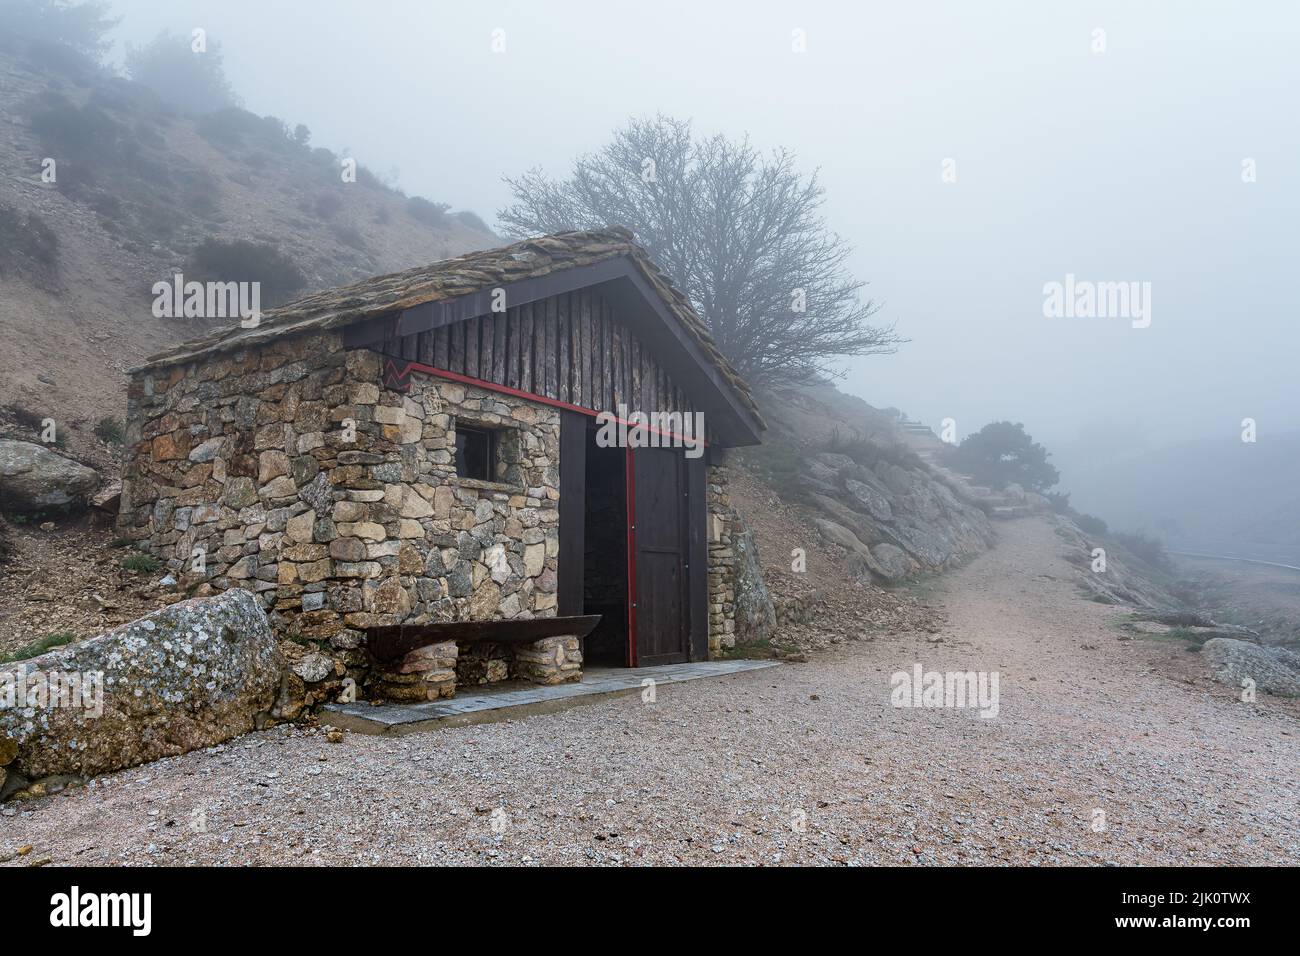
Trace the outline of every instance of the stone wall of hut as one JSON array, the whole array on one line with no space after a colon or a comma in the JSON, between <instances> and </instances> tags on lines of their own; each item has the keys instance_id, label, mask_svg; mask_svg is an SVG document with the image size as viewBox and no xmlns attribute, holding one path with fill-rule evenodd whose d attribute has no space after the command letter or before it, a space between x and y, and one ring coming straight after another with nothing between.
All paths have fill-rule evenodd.
<instances>
[{"instance_id":1,"label":"stone wall of hut","mask_svg":"<svg viewBox=\"0 0 1300 956\"><path fill-rule=\"evenodd\" d=\"M325 333L272 342L263 347L135 376L130 386L127 442L132 454L125 470L119 532L162 559L183 590L201 594L238 586L257 593L277 632L329 644L346 659L361 644L361 628L374 625L553 616L557 604L559 412L544 405L414 373L408 393L383 389L380 355L364 350L345 350L337 334ZM499 430L500 471L489 481L459 478L454 469L455 430L458 422Z\"/></svg>"}]
</instances>

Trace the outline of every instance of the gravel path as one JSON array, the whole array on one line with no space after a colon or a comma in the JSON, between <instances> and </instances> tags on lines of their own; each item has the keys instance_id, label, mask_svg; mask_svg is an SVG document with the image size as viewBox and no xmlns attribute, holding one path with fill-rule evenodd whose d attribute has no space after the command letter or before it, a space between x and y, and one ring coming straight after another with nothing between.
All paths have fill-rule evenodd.
<instances>
[{"instance_id":1,"label":"gravel path","mask_svg":"<svg viewBox=\"0 0 1300 956\"><path fill-rule=\"evenodd\" d=\"M47 858L53 863L413 864L418 863L920 863L1300 863L1300 727L1295 706L1268 699L1246 705L1202 676L1197 657L1166 641L1121 641L1111 622L1119 611L1078 598L1058 540L1046 520L1030 519L1003 526L1000 547L944 578L938 593L948 620L938 634L898 634L837 646L801 664L662 688L654 705L628 698L526 720L384 740L354 735L332 745L318 731L278 728L215 748L102 778L90 786L0 810L0 860L16 866ZM1000 715L984 720L971 710L893 708L889 702L890 674L918 663L929 669L1000 672ZM1105 832L1094 832L1095 809L1105 812Z\"/></svg>"}]
</instances>

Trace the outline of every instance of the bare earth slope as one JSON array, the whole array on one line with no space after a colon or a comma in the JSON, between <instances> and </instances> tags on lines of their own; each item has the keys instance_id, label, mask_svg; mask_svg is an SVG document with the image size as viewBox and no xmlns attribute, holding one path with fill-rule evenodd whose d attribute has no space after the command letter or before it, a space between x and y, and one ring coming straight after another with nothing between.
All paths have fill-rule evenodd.
<instances>
[{"instance_id":1,"label":"bare earth slope","mask_svg":"<svg viewBox=\"0 0 1300 956\"><path fill-rule=\"evenodd\" d=\"M728 863L1299 863L1300 826L1293 798L1300 785L1300 746L1295 707L1266 697L1246 705L1204 678L1197 658L1166 642L1120 641L1110 622L1121 611L1079 599L1051 524L1036 517L1006 524L997 547L943 578L941 600L948 622L935 634L889 633L817 654L814 662L664 688L653 705L631 697L538 718L387 740L350 735L338 746L311 730L281 728L101 779L94 786L0 809L0 859L15 865L48 858L54 863ZM1000 671L1001 716L984 720L971 711L896 709L889 704L889 675L919 662L927 668ZM1105 811L1105 831L1093 832L1096 809Z\"/></svg>"},{"instance_id":2,"label":"bare earth slope","mask_svg":"<svg viewBox=\"0 0 1300 956\"><path fill-rule=\"evenodd\" d=\"M447 213L422 221L411 214L407 198L365 175L344 184L338 156L292 145L270 124L244 113L243 127L223 127L170 110L137 84L87 69L65 71L27 55L0 50L0 211L36 216L51 229L58 242L57 267L40 281L20 268L10 249L0 249L0 404L14 404L71 430L88 432L101 415L121 416L125 407L125 370L155 352L210 331L204 320L154 318L152 284L184 272L189 255L206 239L252 241L272 245L292 260L306 277L304 293L497 245L500 240L485 229ZM42 161L56 159L56 182L42 182ZM51 125L63 135L41 132Z\"/></svg>"}]
</instances>

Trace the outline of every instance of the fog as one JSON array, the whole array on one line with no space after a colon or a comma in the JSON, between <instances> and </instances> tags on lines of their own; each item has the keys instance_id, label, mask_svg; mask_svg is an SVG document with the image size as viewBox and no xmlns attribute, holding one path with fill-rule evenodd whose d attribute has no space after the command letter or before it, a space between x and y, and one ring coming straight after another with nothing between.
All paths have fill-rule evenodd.
<instances>
[{"instance_id":1,"label":"fog","mask_svg":"<svg viewBox=\"0 0 1300 956\"><path fill-rule=\"evenodd\" d=\"M164 27L186 33L199 25L223 45L227 72L248 109L310 126L314 143L351 152L381 173L396 167L402 188L493 219L510 197L501 177L537 167L562 175L577 154L598 148L627 117L660 113L693 119L699 132L749 136L761 148L789 147L807 172L819 168L827 193L825 217L856 248L851 266L909 342L897 354L853 361L842 387L878 406L894 406L934 426L952 417L960 437L995 419L1019 421L1052 451L1079 506L1118 507L1114 485L1088 479L1111 455L1196 440L1239 450L1242 418L1255 419L1261 445L1297 428L1295 230L1300 217L1300 128L1295 115L1300 14L1292 4L1040 3L966 4L656 3L245 2L241 0L116 0L120 42L144 42ZM1069 275L1081 281L1151 283L1147 327L1123 318L1046 318L1043 287ZM792 52L794 29L806 30L807 52ZM504 30L505 52L491 51L492 30ZM1253 161L1257 181L1242 181L1246 160Z\"/></svg>"}]
</instances>

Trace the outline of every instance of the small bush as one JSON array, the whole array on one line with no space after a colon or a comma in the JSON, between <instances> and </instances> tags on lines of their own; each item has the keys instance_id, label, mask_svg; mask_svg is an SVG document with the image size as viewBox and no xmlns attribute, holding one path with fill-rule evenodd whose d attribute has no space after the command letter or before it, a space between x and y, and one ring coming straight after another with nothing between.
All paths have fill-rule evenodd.
<instances>
[{"instance_id":1,"label":"small bush","mask_svg":"<svg viewBox=\"0 0 1300 956\"><path fill-rule=\"evenodd\" d=\"M331 230L338 240L344 244L360 251L365 251L366 247L365 238L359 228L350 224L336 224Z\"/></svg>"},{"instance_id":2,"label":"small bush","mask_svg":"<svg viewBox=\"0 0 1300 956\"><path fill-rule=\"evenodd\" d=\"M1083 531L1088 534L1100 536L1108 534L1108 527L1104 520L1088 514L1079 513L1074 516L1075 524Z\"/></svg>"},{"instance_id":3,"label":"small bush","mask_svg":"<svg viewBox=\"0 0 1300 956\"><path fill-rule=\"evenodd\" d=\"M916 453L906 446L896 442L874 441L856 432L849 436L842 434L838 428L833 428L821 450L845 455L858 464L871 469L879 462L883 462L907 469L926 469L924 462Z\"/></svg>"},{"instance_id":4,"label":"small bush","mask_svg":"<svg viewBox=\"0 0 1300 956\"><path fill-rule=\"evenodd\" d=\"M188 37L164 31L146 46L138 47L128 45L125 60L126 70L131 79L150 89L162 99L184 110L199 113L237 106L238 101L225 74L221 46L215 40L208 43L207 50L200 56L192 51Z\"/></svg>"},{"instance_id":5,"label":"small bush","mask_svg":"<svg viewBox=\"0 0 1300 956\"><path fill-rule=\"evenodd\" d=\"M475 213L469 210L466 210L455 213L455 218L465 225L477 230L485 232L490 232L489 228L483 219Z\"/></svg>"},{"instance_id":6,"label":"small bush","mask_svg":"<svg viewBox=\"0 0 1300 956\"><path fill-rule=\"evenodd\" d=\"M343 208L343 201L336 191L328 191L317 195L311 203L311 209L317 217L323 220L330 220Z\"/></svg>"},{"instance_id":7,"label":"small bush","mask_svg":"<svg viewBox=\"0 0 1300 956\"><path fill-rule=\"evenodd\" d=\"M161 568L162 562L154 556L149 554L140 554L121 559L120 566L125 570L137 573L150 573L155 572Z\"/></svg>"},{"instance_id":8,"label":"small bush","mask_svg":"<svg viewBox=\"0 0 1300 956\"><path fill-rule=\"evenodd\" d=\"M35 413L24 407L12 403L4 406L2 410L21 428L29 432L39 434L42 429L42 421L45 416Z\"/></svg>"},{"instance_id":9,"label":"small bush","mask_svg":"<svg viewBox=\"0 0 1300 956\"><path fill-rule=\"evenodd\" d=\"M129 130L95 105L89 104L79 108L58 93L40 98L29 114L29 125L50 155L102 164L114 160L130 137Z\"/></svg>"},{"instance_id":10,"label":"small bush","mask_svg":"<svg viewBox=\"0 0 1300 956\"><path fill-rule=\"evenodd\" d=\"M1067 492L1048 492L1044 496L1048 501L1055 513L1065 515L1069 515L1072 511L1070 504L1070 494Z\"/></svg>"},{"instance_id":11,"label":"small bush","mask_svg":"<svg viewBox=\"0 0 1300 956\"><path fill-rule=\"evenodd\" d=\"M93 58L61 43L42 40L33 40L28 43L25 51L28 62L39 68L60 72L79 85L88 86L93 82L99 71L98 65Z\"/></svg>"},{"instance_id":12,"label":"small bush","mask_svg":"<svg viewBox=\"0 0 1300 956\"><path fill-rule=\"evenodd\" d=\"M31 212L24 213L0 203L0 276L22 273L31 278L51 278L57 273L60 247L58 237L41 217Z\"/></svg>"},{"instance_id":13,"label":"small bush","mask_svg":"<svg viewBox=\"0 0 1300 956\"><path fill-rule=\"evenodd\" d=\"M172 175L181 204L184 208L195 215L206 218L214 216L219 210L221 190L216 176L206 169L185 167L174 170Z\"/></svg>"},{"instance_id":14,"label":"small bush","mask_svg":"<svg viewBox=\"0 0 1300 956\"><path fill-rule=\"evenodd\" d=\"M1164 550L1163 543L1156 538L1140 533L1131 533L1117 532L1112 535L1123 547L1142 560L1156 568L1164 570L1172 570L1172 564Z\"/></svg>"},{"instance_id":15,"label":"small bush","mask_svg":"<svg viewBox=\"0 0 1300 956\"><path fill-rule=\"evenodd\" d=\"M443 203L436 203L422 197L414 196L407 199L406 208L409 215L426 226L439 227L445 225L446 217L446 212L450 207Z\"/></svg>"},{"instance_id":16,"label":"small bush","mask_svg":"<svg viewBox=\"0 0 1300 956\"><path fill-rule=\"evenodd\" d=\"M125 432L122 420L107 416L100 419L93 429L94 434L103 441L110 444L123 444Z\"/></svg>"},{"instance_id":17,"label":"small bush","mask_svg":"<svg viewBox=\"0 0 1300 956\"><path fill-rule=\"evenodd\" d=\"M388 192L397 192L393 185L363 165L358 165L356 172L357 183L371 189Z\"/></svg>"},{"instance_id":18,"label":"small bush","mask_svg":"<svg viewBox=\"0 0 1300 956\"><path fill-rule=\"evenodd\" d=\"M6 36L24 37L42 44L54 45L77 52L95 61L111 47L112 42L108 35L120 21L111 17L112 7L108 0L89 0L79 3L53 2L46 0L9 0L0 5L0 19L4 24Z\"/></svg>"},{"instance_id":19,"label":"small bush","mask_svg":"<svg viewBox=\"0 0 1300 956\"><path fill-rule=\"evenodd\" d=\"M9 662L27 660L37 657L57 647L66 645L75 641L77 636L72 632L60 632L48 635L23 647L6 657L0 658L0 662Z\"/></svg>"},{"instance_id":20,"label":"small bush","mask_svg":"<svg viewBox=\"0 0 1300 956\"><path fill-rule=\"evenodd\" d=\"M227 242L208 239L191 254L186 272L199 281L214 281L259 282L261 287L261 302L264 307L276 305L290 299L306 285L306 278L293 261L272 244L239 240Z\"/></svg>"},{"instance_id":21,"label":"small bush","mask_svg":"<svg viewBox=\"0 0 1300 956\"><path fill-rule=\"evenodd\" d=\"M110 544L110 547L117 549L134 546L135 543L133 539L120 536L114 538Z\"/></svg>"},{"instance_id":22,"label":"small bush","mask_svg":"<svg viewBox=\"0 0 1300 956\"><path fill-rule=\"evenodd\" d=\"M1077 514L1074 517L1074 523L1079 525L1079 530L1088 535L1105 535L1109 530L1106 526L1105 522L1099 518L1095 518L1091 515Z\"/></svg>"},{"instance_id":23,"label":"small bush","mask_svg":"<svg viewBox=\"0 0 1300 956\"><path fill-rule=\"evenodd\" d=\"M197 125L200 135L215 145L234 146L246 143L257 145L279 152L299 148L292 139L286 123L274 116L263 117L242 108L230 107L203 114L198 118Z\"/></svg>"}]
</instances>

